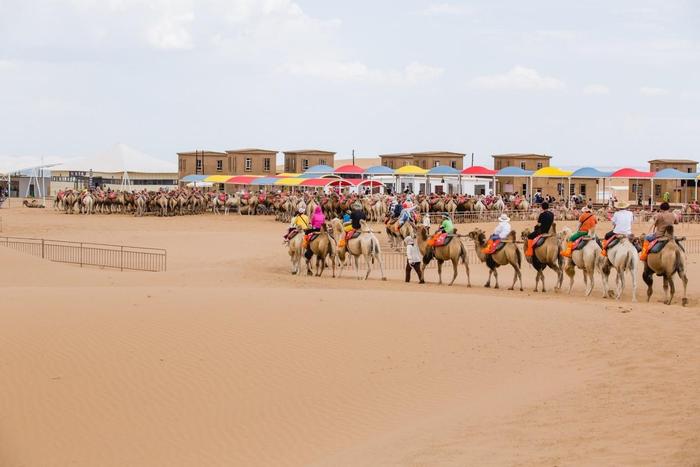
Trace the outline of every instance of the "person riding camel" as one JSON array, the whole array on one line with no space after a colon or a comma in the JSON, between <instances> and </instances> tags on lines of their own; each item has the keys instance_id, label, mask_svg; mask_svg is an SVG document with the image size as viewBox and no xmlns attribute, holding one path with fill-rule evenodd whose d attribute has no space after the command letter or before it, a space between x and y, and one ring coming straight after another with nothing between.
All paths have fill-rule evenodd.
<instances>
[{"instance_id":1,"label":"person riding camel","mask_svg":"<svg viewBox=\"0 0 700 467\"><path fill-rule=\"evenodd\" d=\"M648 255L651 244L655 239L663 235L667 227L677 224L677 218L670 210L670 204L664 201L660 206L660 212L655 215L653 219L652 231L645 237L640 255L640 260L646 262Z\"/></svg>"},{"instance_id":2,"label":"person riding camel","mask_svg":"<svg viewBox=\"0 0 700 467\"><path fill-rule=\"evenodd\" d=\"M509 217L504 213L498 217L499 223L494 230L486 245L481 251L485 254L493 254L496 250L501 241L506 239L512 230Z\"/></svg>"},{"instance_id":3,"label":"person riding camel","mask_svg":"<svg viewBox=\"0 0 700 467\"><path fill-rule=\"evenodd\" d=\"M310 222L308 217L305 213L305 209L300 207L299 206L297 215L291 219L291 223L286 233L283 237L285 243L289 241L289 237L291 233L295 230L306 232L310 227Z\"/></svg>"},{"instance_id":4,"label":"person riding camel","mask_svg":"<svg viewBox=\"0 0 700 467\"><path fill-rule=\"evenodd\" d=\"M348 210L343 214L343 227L345 232L349 232L349 231L353 230L352 225L351 216L351 212L352 211Z\"/></svg>"},{"instance_id":5,"label":"person riding camel","mask_svg":"<svg viewBox=\"0 0 700 467\"><path fill-rule=\"evenodd\" d=\"M361 230L361 225L360 221L366 219L366 216L364 212L360 203L356 202L352 205L352 211L350 215L351 221L351 225L353 230Z\"/></svg>"},{"instance_id":6,"label":"person riding camel","mask_svg":"<svg viewBox=\"0 0 700 467\"><path fill-rule=\"evenodd\" d=\"M579 224L576 232L573 233L569 238L567 242L567 248L560 254L565 257L571 257L573 246L576 240L589 234L590 231L594 229L597 224L597 218L590 208L591 207L586 206L581 209L582 213L579 218Z\"/></svg>"},{"instance_id":7,"label":"person riding camel","mask_svg":"<svg viewBox=\"0 0 700 467\"><path fill-rule=\"evenodd\" d=\"M396 230L400 230L403 225L407 222L413 220L413 211L418 207L412 205L410 201L403 202L403 209L400 214Z\"/></svg>"},{"instance_id":8,"label":"person riding camel","mask_svg":"<svg viewBox=\"0 0 700 467\"><path fill-rule=\"evenodd\" d=\"M554 214L549 209L549 203L545 201L541 203L542 212L538 216L537 224L528 236L528 242L527 249L525 253L526 256L533 256L534 252L534 242L537 237L548 233L554 221Z\"/></svg>"},{"instance_id":9,"label":"person riding camel","mask_svg":"<svg viewBox=\"0 0 700 467\"><path fill-rule=\"evenodd\" d=\"M438 233L442 233L453 234L455 229L452 221L449 215L450 214L444 213L442 216L443 219L440 228L438 229Z\"/></svg>"},{"instance_id":10,"label":"person riding camel","mask_svg":"<svg viewBox=\"0 0 700 467\"><path fill-rule=\"evenodd\" d=\"M311 228L306 230L305 233L309 236L307 236L305 241L306 245L305 257L309 259L313 256L313 252L312 252L309 239L312 233L319 232L325 223L325 215L323 214L321 206L317 205L314 210L311 220Z\"/></svg>"},{"instance_id":11,"label":"person riding camel","mask_svg":"<svg viewBox=\"0 0 700 467\"><path fill-rule=\"evenodd\" d=\"M623 235L628 236L632 234L633 213L628 210L629 204L624 201L618 201L616 208L617 209L612 218L613 230L605 234L605 240L602 247L601 256L607 257L607 247L610 242L610 239L617 235Z\"/></svg>"}]
</instances>

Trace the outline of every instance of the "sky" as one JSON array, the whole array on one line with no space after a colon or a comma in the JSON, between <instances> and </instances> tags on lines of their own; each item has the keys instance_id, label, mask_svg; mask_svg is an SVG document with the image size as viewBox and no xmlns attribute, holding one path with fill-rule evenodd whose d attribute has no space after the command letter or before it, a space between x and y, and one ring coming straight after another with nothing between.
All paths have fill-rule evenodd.
<instances>
[{"instance_id":1,"label":"sky","mask_svg":"<svg viewBox=\"0 0 700 467\"><path fill-rule=\"evenodd\" d=\"M278 150L314 148L336 151L339 159L352 153L371 157L381 153L444 150L475 154L475 163L491 166L491 153L530 152L552 155L554 165L644 166L648 159L665 156L700 158L700 2L674 0L494 1L350 0L0 0L0 155L21 160L32 157L65 158L86 156L121 142L173 163L177 151L255 147Z\"/></svg>"}]
</instances>

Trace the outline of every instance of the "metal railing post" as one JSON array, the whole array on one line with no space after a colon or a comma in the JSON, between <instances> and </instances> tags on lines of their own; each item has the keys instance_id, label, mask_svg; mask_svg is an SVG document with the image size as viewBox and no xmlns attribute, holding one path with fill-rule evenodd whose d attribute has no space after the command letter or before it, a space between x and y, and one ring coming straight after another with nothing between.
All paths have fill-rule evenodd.
<instances>
[{"instance_id":1,"label":"metal railing post","mask_svg":"<svg viewBox=\"0 0 700 467\"><path fill-rule=\"evenodd\" d=\"M124 247L122 246L120 246L120 270L122 271L124 270L123 266L124 258Z\"/></svg>"},{"instance_id":2,"label":"metal railing post","mask_svg":"<svg viewBox=\"0 0 700 467\"><path fill-rule=\"evenodd\" d=\"M81 243L80 242L79 251L80 261L79 259L80 266L82 269L83 263L83 244Z\"/></svg>"},{"instance_id":3,"label":"metal railing post","mask_svg":"<svg viewBox=\"0 0 700 467\"><path fill-rule=\"evenodd\" d=\"M41 241L41 258L44 259L45 257L45 241L43 238Z\"/></svg>"}]
</instances>

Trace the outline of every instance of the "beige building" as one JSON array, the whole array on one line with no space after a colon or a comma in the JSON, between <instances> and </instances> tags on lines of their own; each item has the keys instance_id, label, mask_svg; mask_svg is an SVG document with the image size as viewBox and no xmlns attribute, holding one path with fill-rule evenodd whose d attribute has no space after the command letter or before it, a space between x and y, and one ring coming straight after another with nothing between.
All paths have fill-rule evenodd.
<instances>
[{"instance_id":1,"label":"beige building","mask_svg":"<svg viewBox=\"0 0 700 467\"><path fill-rule=\"evenodd\" d=\"M521 153L508 153L510 154L491 155L494 161L493 170L501 170L508 167L514 167L534 172L542 168L550 166L551 156L535 154ZM498 177L496 183L496 193L518 193L526 195L529 194L529 177ZM533 188L532 192L541 191L543 195L548 194L555 196L561 196L557 193L562 193L565 189L558 179L553 179L541 178L533 180Z\"/></svg>"},{"instance_id":2,"label":"beige building","mask_svg":"<svg viewBox=\"0 0 700 467\"><path fill-rule=\"evenodd\" d=\"M696 180L654 180L654 191L653 196L654 202L661 202L663 198L664 193L669 192L671 203L684 203L695 199L695 188ZM666 169L675 169L683 173L696 173L697 169L698 161L686 159L656 159L648 161L649 171L654 173ZM630 180L629 187L629 199L635 201L641 197L644 203L646 203L651 192L650 188L651 180Z\"/></svg>"},{"instance_id":3,"label":"beige building","mask_svg":"<svg viewBox=\"0 0 700 467\"><path fill-rule=\"evenodd\" d=\"M403 153L385 154L379 156L382 165L394 169L409 165L414 165L429 170L438 166L448 166L461 171L464 167L463 159L466 154L446 151L429 151L427 152Z\"/></svg>"},{"instance_id":4,"label":"beige building","mask_svg":"<svg viewBox=\"0 0 700 467\"><path fill-rule=\"evenodd\" d=\"M284 151L284 172L289 173L302 173L311 167L318 165L326 165L332 167L334 166L334 161L335 153L333 152L314 149L308 149L304 150Z\"/></svg>"},{"instance_id":5,"label":"beige building","mask_svg":"<svg viewBox=\"0 0 700 467\"><path fill-rule=\"evenodd\" d=\"M179 178L189 175L276 175L276 159L277 151L260 149L238 149L224 152L212 151L194 151L178 153L178 170Z\"/></svg>"}]
</instances>

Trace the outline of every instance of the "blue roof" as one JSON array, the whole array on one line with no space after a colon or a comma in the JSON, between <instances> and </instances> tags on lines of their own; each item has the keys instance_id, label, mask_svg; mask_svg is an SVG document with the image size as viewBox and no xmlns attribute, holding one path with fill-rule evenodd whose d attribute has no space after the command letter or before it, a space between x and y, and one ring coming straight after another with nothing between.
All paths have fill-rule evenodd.
<instances>
[{"instance_id":1,"label":"blue roof","mask_svg":"<svg viewBox=\"0 0 700 467\"><path fill-rule=\"evenodd\" d=\"M366 169L364 173L368 175L393 175L394 170L390 168L385 166L379 165L377 166L373 166Z\"/></svg>"},{"instance_id":2,"label":"blue roof","mask_svg":"<svg viewBox=\"0 0 700 467\"><path fill-rule=\"evenodd\" d=\"M658 171L654 174L653 179L669 180L690 179L695 179L698 175L695 173L690 173L682 172L674 168L669 168Z\"/></svg>"},{"instance_id":3,"label":"blue roof","mask_svg":"<svg viewBox=\"0 0 700 467\"><path fill-rule=\"evenodd\" d=\"M535 172L526 170L517 167L509 166L511 167L506 167L502 169L497 172L496 176L530 176Z\"/></svg>"},{"instance_id":4,"label":"blue roof","mask_svg":"<svg viewBox=\"0 0 700 467\"><path fill-rule=\"evenodd\" d=\"M199 182L203 180L208 177L205 175L187 175L180 180L183 182Z\"/></svg>"},{"instance_id":5,"label":"blue roof","mask_svg":"<svg viewBox=\"0 0 700 467\"><path fill-rule=\"evenodd\" d=\"M570 177L573 178L605 178L610 176L612 172L604 172L594 168L590 167L583 167L573 172Z\"/></svg>"},{"instance_id":6,"label":"blue roof","mask_svg":"<svg viewBox=\"0 0 700 467\"><path fill-rule=\"evenodd\" d=\"M334 168L327 165L316 165L309 168L303 173L308 174L321 174L332 173L334 172Z\"/></svg>"},{"instance_id":7,"label":"blue roof","mask_svg":"<svg viewBox=\"0 0 700 467\"><path fill-rule=\"evenodd\" d=\"M428 175L459 175L460 171L456 169L449 166L438 166L434 167L428 171Z\"/></svg>"},{"instance_id":8,"label":"blue roof","mask_svg":"<svg viewBox=\"0 0 700 467\"><path fill-rule=\"evenodd\" d=\"M261 186L270 185L274 185L276 181L280 180L279 178L275 177L263 177L254 180L249 184L252 185L256 185Z\"/></svg>"}]
</instances>

